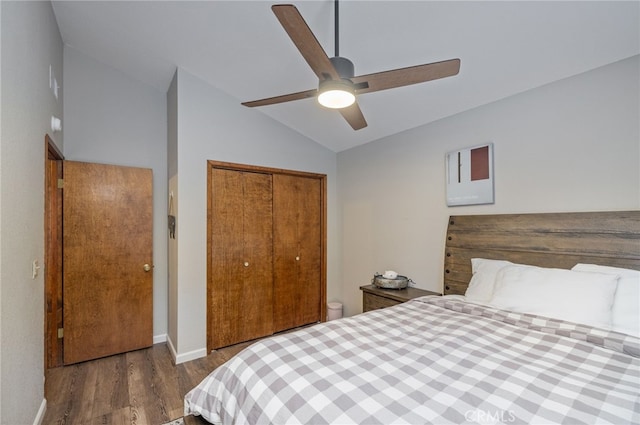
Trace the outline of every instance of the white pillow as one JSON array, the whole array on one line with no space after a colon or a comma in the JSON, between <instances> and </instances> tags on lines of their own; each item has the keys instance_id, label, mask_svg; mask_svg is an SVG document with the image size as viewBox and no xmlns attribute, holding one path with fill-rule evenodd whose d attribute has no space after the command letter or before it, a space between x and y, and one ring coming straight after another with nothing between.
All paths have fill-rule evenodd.
<instances>
[{"instance_id":1,"label":"white pillow","mask_svg":"<svg viewBox=\"0 0 640 425\"><path fill-rule=\"evenodd\" d=\"M589 264L577 264L571 269L575 271L606 273L620 276L613 303L612 312L612 329L616 331L635 336L640 338L640 271L636 270Z\"/></svg>"},{"instance_id":2,"label":"white pillow","mask_svg":"<svg viewBox=\"0 0 640 425\"><path fill-rule=\"evenodd\" d=\"M514 264L510 262L502 260L495 260L479 258L471 258L472 270L472 277L465 293L466 301L483 304L489 303L492 297L497 273L503 267Z\"/></svg>"},{"instance_id":3,"label":"white pillow","mask_svg":"<svg viewBox=\"0 0 640 425\"><path fill-rule=\"evenodd\" d=\"M610 329L612 315L611 310L618 279L617 275L518 265L504 267L498 272L491 304L497 308L519 312L535 314L588 325L606 329Z\"/></svg>"}]
</instances>

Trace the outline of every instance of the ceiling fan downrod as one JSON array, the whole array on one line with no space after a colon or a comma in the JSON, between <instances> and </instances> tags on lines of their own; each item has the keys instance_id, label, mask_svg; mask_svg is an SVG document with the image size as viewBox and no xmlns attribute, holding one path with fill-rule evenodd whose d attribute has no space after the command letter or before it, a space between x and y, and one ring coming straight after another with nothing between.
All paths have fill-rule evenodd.
<instances>
[{"instance_id":1,"label":"ceiling fan downrod","mask_svg":"<svg viewBox=\"0 0 640 425\"><path fill-rule=\"evenodd\" d=\"M350 79L355 76L354 65L349 59L340 57L339 52L339 0L334 0L334 57L328 58L331 62L338 74L343 79Z\"/></svg>"},{"instance_id":2,"label":"ceiling fan downrod","mask_svg":"<svg viewBox=\"0 0 640 425\"><path fill-rule=\"evenodd\" d=\"M338 0L335 0L334 3L334 55L335 57L339 57L339 7Z\"/></svg>"}]
</instances>

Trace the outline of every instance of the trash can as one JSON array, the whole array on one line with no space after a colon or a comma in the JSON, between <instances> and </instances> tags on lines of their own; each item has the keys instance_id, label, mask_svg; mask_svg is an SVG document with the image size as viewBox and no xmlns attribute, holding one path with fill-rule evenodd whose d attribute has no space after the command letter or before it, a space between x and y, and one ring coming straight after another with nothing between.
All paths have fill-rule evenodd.
<instances>
[{"instance_id":1,"label":"trash can","mask_svg":"<svg viewBox=\"0 0 640 425\"><path fill-rule=\"evenodd\" d=\"M343 308L342 303L338 302L332 302L328 303L328 321L333 320L341 318L343 314L342 309Z\"/></svg>"}]
</instances>

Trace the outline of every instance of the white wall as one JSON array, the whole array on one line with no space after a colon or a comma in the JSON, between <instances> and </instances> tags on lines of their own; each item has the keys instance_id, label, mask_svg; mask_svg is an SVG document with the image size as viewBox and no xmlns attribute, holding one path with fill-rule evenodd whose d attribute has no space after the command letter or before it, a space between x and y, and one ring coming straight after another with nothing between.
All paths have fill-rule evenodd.
<instances>
[{"instance_id":1,"label":"white wall","mask_svg":"<svg viewBox=\"0 0 640 425\"><path fill-rule=\"evenodd\" d=\"M209 85L191 74L179 69L177 76L177 185L179 194L177 224L177 262L179 266L177 277L178 288L177 325L178 342L174 341L179 362L206 354L206 234L207 160L215 160L305 171L327 174L328 217L327 292L329 300L341 298L341 287L339 281L339 239L337 230L336 159L335 153L270 119L260 112L240 105L240 101Z\"/></svg>"},{"instance_id":2,"label":"white wall","mask_svg":"<svg viewBox=\"0 0 640 425\"><path fill-rule=\"evenodd\" d=\"M339 201L341 205L343 268L342 278L346 315L361 313L361 295L359 286L369 283L374 272L393 269L414 279L420 288L442 291L444 243L448 215L533 212L620 210L640 208L640 163L639 56L530 91L338 154ZM448 151L480 144L494 142L495 188L495 205L447 207L445 199L445 155Z\"/></svg>"},{"instance_id":3,"label":"white wall","mask_svg":"<svg viewBox=\"0 0 640 425\"><path fill-rule=\"evenodd\" d=\"M63 118L62 95L57 102L49 88L49 67L51 63L59 82L63 79L62 43L50 2L18 2L0 1L1 53L0 192L0 424L29 424L41 420L44 412L44 289L43 268L34 280L31 274L31 262L36 259L42 266L44 259L44 187L45 133L50 132L51 115ZM61 132L51 135L59 148L63 148Z\"/></svg>"},{"instance_id":4,"label":"white wall","mask_svg":"<svg viewBox=\"0 0 640 425\"><path fill-rule=\"evenodd\" d=\"M64 63L65 119L64 124L65 136L64 155L67 160L90 162L149 168L153 169L153 197L154 201L153 238L154 285L153 290L153 330L155 342L164 341L167 333L167 313L168 295L167 272L167 134L166 94L142 83L66 45L64 51Z\"/></svg>"}]
</instances>

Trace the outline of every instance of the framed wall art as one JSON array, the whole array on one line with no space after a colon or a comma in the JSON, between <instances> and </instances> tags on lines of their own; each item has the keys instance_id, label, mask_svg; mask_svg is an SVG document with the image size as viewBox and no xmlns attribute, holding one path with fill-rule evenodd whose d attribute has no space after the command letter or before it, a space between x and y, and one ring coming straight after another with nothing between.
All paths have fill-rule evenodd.
<instances>
[{"instance_id":1,"label":"framed wall art","mask_svg":"<svg viewBox=\"0 0 640 425\"><path fill-rule=\"evenodd\" d=\"M493 143L482 145L446 153L446 188L447 206L453 206L488 204L494 204L493 155Z\"/></svg>"}]
</instances>

